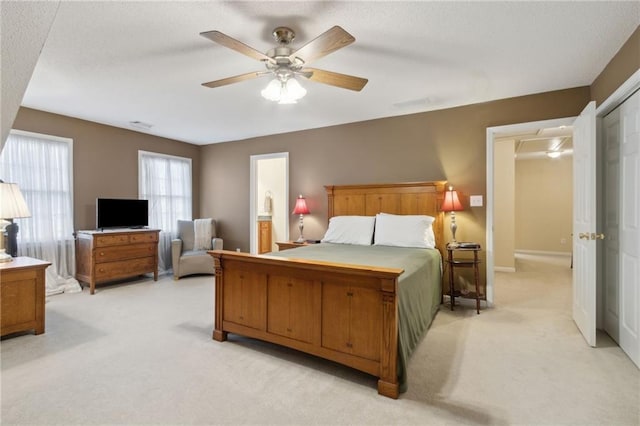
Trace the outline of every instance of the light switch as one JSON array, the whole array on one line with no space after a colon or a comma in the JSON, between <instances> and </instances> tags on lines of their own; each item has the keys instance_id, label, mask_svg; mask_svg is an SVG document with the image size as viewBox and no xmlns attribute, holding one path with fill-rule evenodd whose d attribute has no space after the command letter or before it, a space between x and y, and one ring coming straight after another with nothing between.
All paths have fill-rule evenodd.
<instances>
[{"instance_id":1,"label":"light switch","mask_svg":"<svg viewBox=\"0 0 640 426\"><path fill-rule=\"evenodd\" d=\"M470 206L473 207L482 207L483 205L483 196L481 195L474 195L470 196Z\"/></svg>"}]
</instances>

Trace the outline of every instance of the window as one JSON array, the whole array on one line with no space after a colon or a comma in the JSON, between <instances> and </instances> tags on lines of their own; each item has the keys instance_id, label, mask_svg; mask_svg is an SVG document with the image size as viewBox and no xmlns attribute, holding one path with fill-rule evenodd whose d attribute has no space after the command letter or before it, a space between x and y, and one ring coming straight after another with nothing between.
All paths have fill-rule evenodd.
<instances>
[{"instance_id":1,"label":"window","mask_svg":"<svg viewBox=\"0 0 640 426\"><path fill-rule=\"evenodd\" d=\"M167 155L144 151L139 151L139 198L149 200L149 227L160 229L159 256L159 270L165 274L171 267L171 239L177 237L177 220L192 220L192 168L191 159L187 158Z\"/></svg>"},{"instance_id":2,"label":"window","mask_svg":"<svg viewBox=\"0 0 640 426\"><path fill-rule=\"evenodd\" d=\"M0 178L6 182L17 183L30 210L31 218L15 219L19 227L18 240L18 254L48 261L53 263L46 271L47 294L51 294L66 291L80 291L80 286L74 278L75 272L75 252L73 235L74 229L73 221L72 140L68 139L20 131L12 130L0 155Z\"/></svg>"}]
</instances>

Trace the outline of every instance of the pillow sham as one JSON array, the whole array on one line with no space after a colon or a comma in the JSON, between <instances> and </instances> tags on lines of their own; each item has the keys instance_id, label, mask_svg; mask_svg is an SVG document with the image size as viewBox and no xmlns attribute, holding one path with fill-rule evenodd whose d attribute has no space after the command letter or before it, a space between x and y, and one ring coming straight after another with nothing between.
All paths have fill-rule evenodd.
<instances>
[{"instance_id":1,"label":"pillow sham","mask_svg":"<svg viewBox=\"0 0 640 426\"><path fill-rule=\"evenodd\" d=\"M360 245L372 245L375 220L375 216L335 216L330 219L328 228L321 242L330 243L347 244Z\"/></svg>"},{"instance_id":2,"label":"pillow sham","mask_svg":"<svg viewBox=\"0 0 640 426\"><path fill-rule=\"evenodd\" d=\"M432 226L435 218L427 215L397 215L381 213L376 215L374 244L379 245L401 247L430 248L435 248L435 237Z\"/></svg>"}]
</instances>

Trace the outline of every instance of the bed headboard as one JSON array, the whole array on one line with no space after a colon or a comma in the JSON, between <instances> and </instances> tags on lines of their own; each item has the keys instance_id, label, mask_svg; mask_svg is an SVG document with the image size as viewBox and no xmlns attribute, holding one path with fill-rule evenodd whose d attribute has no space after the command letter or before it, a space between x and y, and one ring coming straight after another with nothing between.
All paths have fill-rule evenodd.
<instances>
[{"instance_id":1,"label":"bed headboard","mask_svg":"<svg viewBox=\"0 0 640 426\"><path fill-rule=\"evenodd\" d=\"M436 239L436 245L442 254L445 250L445 246L443 229L444 217L443 213L440 209L444 195L446 181L385 184L343 185L325 186L328 199L328 217L347 215L357 215L374 216L378 213L383 213L413 215L427 215L435 217L433 228Z\"/></svg>"}]
</instances>

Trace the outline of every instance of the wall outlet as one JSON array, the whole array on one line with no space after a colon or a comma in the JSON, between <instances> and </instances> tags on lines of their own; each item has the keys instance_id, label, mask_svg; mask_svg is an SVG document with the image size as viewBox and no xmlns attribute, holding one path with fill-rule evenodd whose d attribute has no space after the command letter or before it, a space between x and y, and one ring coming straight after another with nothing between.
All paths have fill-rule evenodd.
<instances>
[{"instance_id":1,"label":"wall outlet","mask_svg":"<svg viewBox=\"0 0 640 426\"><path fill-rule=\"evenodd\" d=\"M482 207L483 205L483 196L481 195L474 195L470 196L470 206L473 207Z\"/></svg>"}]
</instances>

